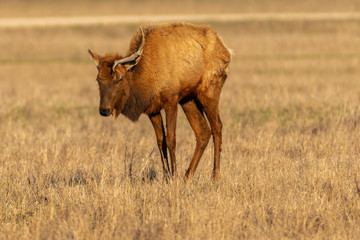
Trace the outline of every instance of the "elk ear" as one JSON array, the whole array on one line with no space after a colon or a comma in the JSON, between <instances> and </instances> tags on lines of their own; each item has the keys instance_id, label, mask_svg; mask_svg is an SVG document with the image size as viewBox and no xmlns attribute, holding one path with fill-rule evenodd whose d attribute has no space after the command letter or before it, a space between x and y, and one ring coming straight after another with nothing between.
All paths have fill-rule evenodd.
<instances>
[{"instance_id":1,"label":"elk ear","mask_svg":"<svg viewBox=\"0 0 360 240\"><path fill-rule=\"evenodd\" d=\"M134 67L139 63L143 52L143 50L145 43L145 38L144 33L142 28L140 28L142 39L141 45L140 46L137 50L126 57L115 61L112 69L113 69L114 72L116 67L119 64L126 66L127 71L131 70Z\"/></svg>"},{"instance_id":2,"label":"elk ear","mask_svg":"<svg viewBox=\"0 0 360 240\"><path fill-rule=\"evenodd\" d=\"M94 52L92 50L88 49L89 54L91 55L92 59L97 67L99 66L100 60L100 56Z\"/></svg>"}]
</instances>

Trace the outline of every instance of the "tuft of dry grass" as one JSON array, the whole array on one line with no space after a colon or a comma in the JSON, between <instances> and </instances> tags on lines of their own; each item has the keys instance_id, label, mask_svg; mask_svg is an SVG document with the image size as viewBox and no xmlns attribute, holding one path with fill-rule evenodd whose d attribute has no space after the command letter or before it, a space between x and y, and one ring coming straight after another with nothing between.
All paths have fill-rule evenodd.
<instances>
[{"instance_id":1,"label":"tuft of dry grass","mask_svg":"<svg viewBox=\"0 0 360 240\"><path fill-rule=\"evenodd\" d=\"M220 106L223 123L222 180L218 184L210 181L213 157L212 142L207 148L192 181L185 185L181 178L167 183L162 180L161 165L152 126L144 116L135 124L124 118L117 119L101 118L98 113L98 91L95 79L96 71L87 53L87 47L102 52L114 50L124 51L136 26L109 26L0 30L0 101L3 105L0 109L0 239L26 238L31 239L241 239L356 239L360 234L360 87L359 22L275 22L224 24L212 23L229 47L235 51L230 75L224 87ZM184 114L179 113L177 133L177 152L180 176L185 173L194 149L195 138Z\"/></svg>"}]
</instances>

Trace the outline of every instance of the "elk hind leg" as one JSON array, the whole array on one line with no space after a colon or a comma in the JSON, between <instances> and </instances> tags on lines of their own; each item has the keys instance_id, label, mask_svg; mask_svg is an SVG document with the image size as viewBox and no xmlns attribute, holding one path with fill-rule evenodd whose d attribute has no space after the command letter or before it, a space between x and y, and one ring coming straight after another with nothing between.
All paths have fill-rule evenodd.
<instances>
[{"instance_id":1,"label":"elk hind leg","mask_svg":"<svg viewBox=\"0 0 360 240\"><path fill-rule=\"evenodd\" d=\"M202 106L196 104L195 100L192 100L182 104L181 105L188 120L195 134L196 138L196 144L195 151L188 169L186 173L185 178L187 179L193 175L196 169L210 138L211 134L210 130L206 121L202 113Z\"/></svg>"},{"instance_id":2,"label":"elk hind leg","mask_svg":"<svg viewBox=\"0 0 360 240\"><path fill-rule=\"evenodd\" d=\"M226 73L214 79L215 84L212 85L199 95L199 99L204 108L205 113L210 124L211 132L213 136L214 148L214 158L213 179L216 181L220 179L220 158L222 139L222 124L219 113L219 101L221 90L226 78Z\"/></svg>"}]
</instances>

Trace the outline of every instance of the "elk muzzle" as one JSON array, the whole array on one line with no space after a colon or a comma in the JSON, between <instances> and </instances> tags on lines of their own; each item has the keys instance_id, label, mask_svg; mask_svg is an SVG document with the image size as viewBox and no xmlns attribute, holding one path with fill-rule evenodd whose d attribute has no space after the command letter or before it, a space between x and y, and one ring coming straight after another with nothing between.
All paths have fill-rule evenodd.
<instances>
[{"instance_id":1,"label":"elk muzzle","mask_svg":"<svg viewBox=\"0 0 360 240\"><path fill-rule=\"evenodd\" d=\"M99 111L100 115L104 116L105 117L109 116L111 113L110 109L108 108L100 108Z\"/></svg>"}]
</instances>

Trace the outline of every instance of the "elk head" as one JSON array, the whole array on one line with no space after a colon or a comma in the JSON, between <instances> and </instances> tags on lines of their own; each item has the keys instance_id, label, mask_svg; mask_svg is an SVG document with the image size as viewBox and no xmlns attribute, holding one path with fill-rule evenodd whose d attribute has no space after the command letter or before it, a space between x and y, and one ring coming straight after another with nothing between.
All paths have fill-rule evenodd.
<instances>
[{"instance_id":1,"label":"elk head","mask_svg":"<svg viewBox=\"0 0 360 240\"><path fill-rule=\"evenodd\" d=\"M97 81L99 85L100 95L100 100L99 113L103 116L108 116L112 114L117 118L123 108L126 101L129 95L129 90L128 73L138 64L140 60L142 55L145 42L145 37L142 28L140 28L142 37L141 45L137 50L127 56L123 58L119 56L107 55L103 57L97 54L89 49L89 53L98 69Z\"/></svg>"}]
</instances>

